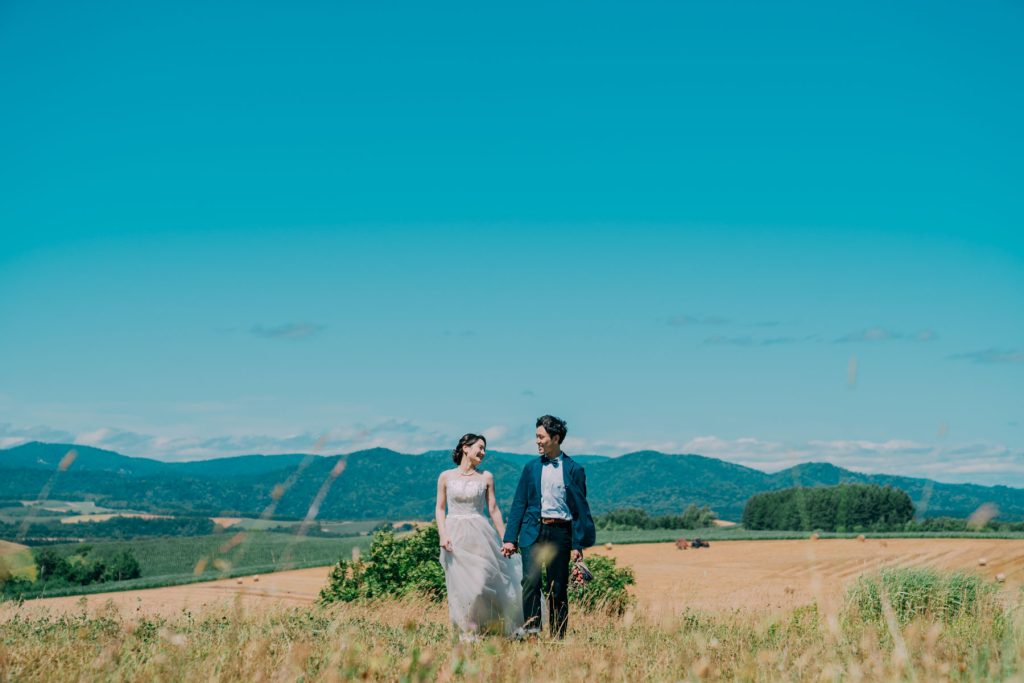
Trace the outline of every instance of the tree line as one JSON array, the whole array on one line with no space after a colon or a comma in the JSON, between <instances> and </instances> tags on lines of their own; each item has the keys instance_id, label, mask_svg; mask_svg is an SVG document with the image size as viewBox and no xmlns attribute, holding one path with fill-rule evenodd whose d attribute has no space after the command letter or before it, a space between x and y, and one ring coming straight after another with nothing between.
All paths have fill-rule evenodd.
<instances>
[{"instance_id":1,"label":"tree line","mask_svg":"<svg viewBox=\"0 0 1024 683\"><path fill-rule=\"evenodd\" d=\"M904 530L914 517L913 503L906 492L896 488L871 484L843 484L830 487L797 487L754 495L747 502L742 517L742 523L745 528L755 530L786 530L847 532L852 531L889 531Z\"/></svg>"},{"instance_id":2,"label":"tree line","mask_svg":"<svg viewBox=\"0 0 1024 683\"><path fill-rule=\"evenodd\" d=\"M707 506L701 507L691 504L680 515L669 515L651 516L644 510L640 508L621 508L595 517L595 526L600 530L668 529L694 529L712 526L717 515Z\"/></svg>"},{"instance_id":3,"label":"tree line","mask_svg":"<svg viewBox=\"0 0 1024 683\"><path fill-rule=\"evenodd\" d=\"M136 517L115 517L104 521L85 521L72 524L61 523L59 519L45 522L33 522L24 527L17 523L0 523L0 539L9 540L29 545L54 542L62 540L121 540L151 536L198 536L213 534L217 526L209 517L142 518Z\"/></svg>"},{"instance_id":4,"label":"tree line","mask_svg":"<svg viewBox=\"0 0 1024 683\"><path fill-rule=\"evenodd\" d=\"M45 591L64 587L127 580L141 577L141 566L131 549L125 549L112 556L104 558L97 555L90 544L78 545L70 554L62 554L53 548L38 549L33 554L36 570L36 577L34 581L23 576L9 575L0 577L0 596L10 598L38 594Z\"/></svg>"}]
</instances>

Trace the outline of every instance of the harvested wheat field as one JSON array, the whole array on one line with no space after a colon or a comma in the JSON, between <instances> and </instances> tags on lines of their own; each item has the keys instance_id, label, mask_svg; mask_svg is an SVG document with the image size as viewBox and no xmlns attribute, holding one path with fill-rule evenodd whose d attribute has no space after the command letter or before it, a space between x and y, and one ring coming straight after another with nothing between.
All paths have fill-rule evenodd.
<instances>
[{"instance_id":1,"label":"harvested wheat field","mask_svg":"<svg viewBox=\"0 0 1024 683\"><path fill-rule=\"evenodd\" d=\"M835 606L847 586L861 574L889 567L929 567L943 569L976 571L989 578L1004 574L1007 594L1015 593L1024 581L1024 541L995 539L851 539L711 542L711 548L678 550L672 544L615 545L610 551L601 546L587 552L616 558L618 564L633 566L636 578L638 603L653 614L676 614L687 607L712 611L753 610L775 611L815 602L823 608ZM981 558L986 560L985 566L978 566Z\"/></svg>"},{"instance_id":2,"label":"harvested wheat field","mask_svg":"<svg viewBox=\"0 0 1024 683\"><path fill-rule=\"evenodd\" d=\"M714 612L751 611L783 611L816 601L824 610L836 606L846 587L860 574L888 567L923 567L975 571L989 578L1004 574L1006 596L1015 595L1024 581L1024 541L988 539L832 539L820 540L741 541L713 542L711 548L679 550L671 543L620 545L608 550L601 546L586 552L614 557L620 566L632 566L636 577L635 593L640 608L655 616L673 616L688 608ZM22 613L46 610L53 612L80 611L84 599L93 610L110 601L125 615L176 615L187 609L193 613L237 599L248 609L281 604L294 605L312 604L326 582L330 566L170 587L29 601L20 608ZM13 607L0 607L0 618L11 615Z\"/></svg>"},{"instance_id":3,"label":"harvested wheat field","mask_svg":"<svg viewBox=\"0 0 1024 683\"><path fill-rule=\"evenodd\" d=\"M20 608L10 604L0 604L0 621L19 611L23 614L82 612L83 600L91 613L111 602L125 617L175 616L185 610L198 614L207 609L238 601L246 610L257 610L264 606L312 604L317 598L320 590L326 583L331 567L311 568L158 588L31 600L24 603Z\"/></svg>"}]
</instances>

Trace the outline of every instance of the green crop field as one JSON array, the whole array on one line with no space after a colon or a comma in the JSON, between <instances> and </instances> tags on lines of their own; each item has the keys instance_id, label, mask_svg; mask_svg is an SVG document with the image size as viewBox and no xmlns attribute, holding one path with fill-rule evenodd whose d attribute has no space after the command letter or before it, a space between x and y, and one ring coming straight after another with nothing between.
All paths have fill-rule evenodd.
<instances>
[{"instance_id":1,"label":"green crop field","mask_svg":"<svg viewBox=\"0 0 1024 683\"><path fill-rule=\"evenodd\" d=\"M383 524L384 520L327 521L325 521L317 521L313 523L314 527L323 533L327 533L338 536L354 536L368 534ZM251 518L243 518L229 527L227 531L248 530L263 531L293 527L302 523L297 520L282 520Z\"/></svg>"},{"instance_id":2,"label":"green crop field","mask_svg":"<svg viewBox=\"0 0 1024 683\"><path fill-rule=\"evenodd\" d=\"M340 558L351 558L354 547L364 551L369 545L371 537L331 538L305 537L262 531L251 531L194 537L172 537L91 543L94 553L101 558L111 557L125 549L130 549L139 561L142 571L140 579L75 587L63 587L33 596L42 597L149 588L244 575L335 564ZM61 554L71 554L82 545L77 543L52 546Z\"/></svg>"},{"instance_id":3,"label":"green crop field","mask_svg":"<svg viewBox=\"0 0 1024 683\"><path fill-rule=\"evenodd\" d=\"M227 529L228 532L235 532L240 530L251 531L267 531L285 528L301 524L296 520L280 520L253 518L242 518L237 522L230 525Z\"/></svg>"}]
</instances>

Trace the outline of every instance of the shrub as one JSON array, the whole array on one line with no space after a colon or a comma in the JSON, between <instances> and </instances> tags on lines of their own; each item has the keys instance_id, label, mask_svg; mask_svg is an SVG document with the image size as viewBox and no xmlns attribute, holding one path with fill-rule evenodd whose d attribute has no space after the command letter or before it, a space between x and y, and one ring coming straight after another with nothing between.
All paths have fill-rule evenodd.
<instances>
[{"instance_id":1,"label":"shrub","mask_svg":"<svg viewBox=\"0 0 1024 683\"><path fill-rule=\"evenodd\" d=\"M632 569L628 567L617 568L615 559L601 556L589 556L585 561L593 576L593 580L585 584L570 584L569 598L570 604L587 612L603 611L615 615L621 615L635 602L635 598L628 593L627 586L636 584Z\"/></svg>"},{"instance_id":2,"label":"shrub","mask_svg":"<svg viewBox=\"0 0 1024 683\"><path fill-rule=\"evenodd\" d=\"M319 601L324 604L336 601L350 601L362 598L375 598L389 596L402 596L412 592L425 594L436 600L444 599L445 591L444 573L438 560L439 552L439 538L436 525L430 525L402 538L396 537L391 528L379 530L374 536L365 561L361 559L341 560L331 572L327 586L321 591Z\"/></svg>"},{"instance_id":3,"label":"shrub","mask_svg":"<svg viewBox=\"0 0 1024 683\"><path fill-rule=\"evenodd\" d=\"M34 583L30 580L26 578L18 576L8 576L0 581L0 599L22 599L26 594L31 593Z\"/></svg>"}]
</instances>

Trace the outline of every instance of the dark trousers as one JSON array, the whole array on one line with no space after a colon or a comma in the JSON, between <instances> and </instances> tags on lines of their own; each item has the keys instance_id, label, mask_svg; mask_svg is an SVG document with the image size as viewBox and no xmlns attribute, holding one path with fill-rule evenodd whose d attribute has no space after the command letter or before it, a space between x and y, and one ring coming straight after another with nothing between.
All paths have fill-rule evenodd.
<instances>
[{"instance_id":1,"label":"dark trousers","mask_svg":"<svg viewBox=\"0 0 1024 683\"><path fill-rule=\"evenodd\" d=\"M571 548L571 526L542 525L537 541L531 546L521 548L523 568L523 600L525 628L539 630L541 626L541 570L545 567L547 580L544 589L548 602L549 626L551 634L559 638L564 637L568 618L568 585Z\"/></svg>"}]
</instances>

